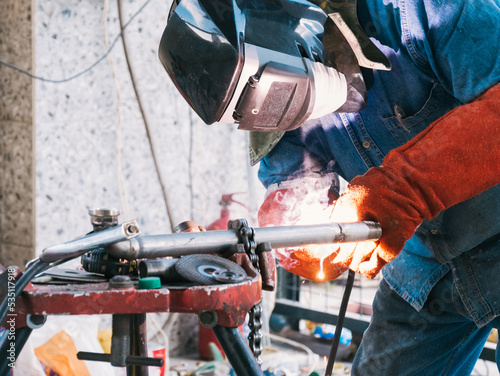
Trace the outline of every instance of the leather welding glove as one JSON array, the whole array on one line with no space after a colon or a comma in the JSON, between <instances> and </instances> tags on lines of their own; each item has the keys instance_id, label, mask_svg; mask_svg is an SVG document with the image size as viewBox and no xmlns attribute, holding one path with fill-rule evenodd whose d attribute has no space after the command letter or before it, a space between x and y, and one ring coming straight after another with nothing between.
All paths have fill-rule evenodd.
<instances>
[{"instance_id":1,"label":"leather welding glove","mask_svg":"<svg viewBox=\"0 0 500 376\"><path fill-rule=\"evenodd\" d=\"M332 221L337 222L368 220L380 222L382 229L382 236L378 243L370 246L360 244L356 249L342 247L332 262L342 267L347 267L370 278L375 277L384 265L395 258L423 220L430 220L436 217L441 211L470 198L500 183L500 85L497 85L484 93L473 102L456 108L433 123L426 129L404 145L391 151L385 158L381 166L370 169L365 175L354 178L336 203L332 215Z\"/></svg>"},{"instance_id":2,"label":"leather welding glove","mask_svg":"<svg viewBox=\"0 0 500 376\"><path fill-rule=\"evenodd\" d=\"M281 188L269 194L260 208L258 214L258 219L260 227L273 226L286 226L290 225L326 223L330 222L331 204L339 196L328 188L316 189L309 188L309 184L297 184L292 188ZM348 269L348 266L341 266L332 262L338 250L338 245L329 245L327 246L318 246L297 248L275 249L276 255L283 268L295 274L314 281L335 279ZM311 221L306 220L311 217Z\"/></svg>"}]
</instances>

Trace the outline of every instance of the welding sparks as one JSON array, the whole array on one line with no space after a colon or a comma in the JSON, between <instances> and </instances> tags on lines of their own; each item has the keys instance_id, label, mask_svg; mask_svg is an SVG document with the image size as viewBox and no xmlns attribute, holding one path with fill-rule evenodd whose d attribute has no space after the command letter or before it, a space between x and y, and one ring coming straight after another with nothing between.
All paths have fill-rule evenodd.
<instances>
[{"instance_id":1,"label":"welding sparks","mask_svg":"<svg viewBox=\"0 0 500 376\"><path fill-rule=\"evenodd\" d=\"M334 205L334 198L329 194L332 183L332 179L326 184L327 180L319 182L315 179L313 184L307 179L303 179L300 185L291 189L287 188L277 191L269 196L274 204L269 206L277 208L275 213L269 212L263 222L269 221L270 225L314 225L335 222L357 222L353 215L354 211L349 210L345 218L337 216L343 208L333 213ZM345 267L335 263L335 258L341 249L341 244L320 244L297 247L283 248L276 249L276 254L281 264L285 269L308 279L316 281L323 281L336 278L343 272ZM335 214L335 221L331 215Z\"/></svg>"}]
</instances>

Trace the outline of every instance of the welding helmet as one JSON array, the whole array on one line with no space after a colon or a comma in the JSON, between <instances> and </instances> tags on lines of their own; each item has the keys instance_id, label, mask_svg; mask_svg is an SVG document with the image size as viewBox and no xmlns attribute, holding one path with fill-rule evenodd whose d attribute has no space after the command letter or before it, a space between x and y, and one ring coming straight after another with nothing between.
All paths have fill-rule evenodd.
<instances>
[{"instance_id":1,"label":"welding helmet","mask_svg":"<svg viewBox=\"0 0 500 376\"><path fill-rule=\"evenodd\" d=\"M335 111L350 112L358 111L365 106L366 92L358 61L349 42L334 21L320 7L305 0L173 0L167 23L159 47L159 58L178 90L205 123L210 124L215 122L238 123L240 129L255 131L285 131L295 129L309 119L314 119Z\"/></svg>"}]
</instances>

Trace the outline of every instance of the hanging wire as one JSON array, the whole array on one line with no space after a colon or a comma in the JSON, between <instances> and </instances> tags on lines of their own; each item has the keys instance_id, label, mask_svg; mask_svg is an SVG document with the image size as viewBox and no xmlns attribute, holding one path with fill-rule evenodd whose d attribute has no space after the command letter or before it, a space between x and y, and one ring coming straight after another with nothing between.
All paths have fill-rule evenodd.
<instances>
[{"instance_id":1,"label":"hanging wire","mask_svg":"<svg viewBox=\"0 0 500 376\"><path fill-rule=\"evenodd\" d=\"M165 185L164 185L160 170L157 155L152 140L150 128L142 103L141 97L137 88L135 76L131 67L125 35L122 31L120 34L122 38L125 57L132 84L145 128L147 138L151 152L152 157L158 181L160 185L162 194L166 209L169 222L171 228L171 232L175 232L172 211L169 202ZM126 27L128 23L122 26L123 19L122 16L121 0L117 0L119 21L121 29L122 30Z\"/></svg>"},{"instance_id":2,"label":"hanging wire","mask_svg":"<svg viewBox=\"0 0 500 376\"><path fill-rule=\"evenodd\" d=\"M123 136L122 138L123 130L123 111L121 91L118 81L114 62L110 54L108 54L107 59L113 78L117 98L118 114L118 123L116 133L115 151L116 153L116 168L118 188L123 215L125 220L132 220L129 204L128 194L126 188L125 179L123 175L122 166L123 154L122 156ZM104 41L106 49L109 49L108 28L107 18L109 6L109 0L105 0L104 2L102 18L104 34Z\"/></svg>"},{"instance_id":3,"label":"hanging wire","mask_svg":"<svg viewBox=\"0 0 500 376\"><path fill-rule=\"evenodd\" d=\"M189 155L188 158L188 171L190 183L189 185L190 195L190 212L191 218L194 218L194 189L193 184L194 180L193 169L193 162L194 140L194 121L191 110L188 113L189 117L190 129Z\"/></svg>"},{"instance_id":4,"label":"hanging wire","mask_svg":"<svg viewBox=\"0 0 500 376\"><path fill-rule=\"evenodd\" d=\"M121 37L124 31L129 25L143 10L152 0L147 0L132 16L121 28L120 32L115 38L107 50L105 54L98 59L92 64L87 68L80 72L74 75L64 79L51 79L35 75L24 69L0 59L0 64L17 71L25 75L37 80L45 82L58 84L67 82L75 79L81 76L90 71L108 56L118 41Z\"/></svg>"}]
</instances>

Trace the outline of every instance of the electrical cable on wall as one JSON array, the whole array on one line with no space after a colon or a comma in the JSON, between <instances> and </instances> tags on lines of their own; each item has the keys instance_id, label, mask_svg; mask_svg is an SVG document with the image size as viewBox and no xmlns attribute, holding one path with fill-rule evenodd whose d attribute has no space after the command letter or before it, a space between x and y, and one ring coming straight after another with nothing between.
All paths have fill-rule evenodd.
<instances>
[{"instance_id":1,"label":"electrical cable on wall","mask_svg":"<svg viewBox=\"0 0 500 376\"><path fill-rule=\"evenodd\" d=\"M189 186L190 190L190 214L191 218L194 218L194 201L193 178L193 173L192 169L193 165L193 161L194 139L194 123L192 113L190 110L188 113L190 125L190 140L189 147L188 166L189 182L190 182Z\"/></svg>"},{"instance_id":2,"label":"electrical cable on wall","mask_svg":"<svg viewBox=\"0 0 500 376\"><path fill-rule=\"evenodd\" d=\"M121 28L120 32L115 38L108 49L105 54L98 59L92 64L87 68L80 72L70 77L63 79L51 79L35 75L24 69L0 59L0 64L17 71L29 77L40 81L57 84L64 83L75 79L81 76L90 71L108 56L122 35L123 35L124 31L130 24L144 9L152 0L146 0L145 2L132 16Z\"/></svg>"},{"instance_id":3,"label":"electrical cable on wall","mask_svg":"<svg viewBox=\"0 0 500 376\"><path fill-rule=\"evenodd\" d=\"M90 71L103 60L108 57L119 39L121 37L128 69L131 77L132 85L134 89L139 107L145 126L147 137L150 147L154 164L158 177L169 220L171 231L174 232L174 227L171 210L168 203L166 191L161 176L150 133L150 129L145 115L129 60L124 33L125 30L130 24L145 8L152 0L147 0L132 16L124 25L123 21L120 0L117 0L120 26L120 31L108 48L107 31L107 22L103 17L103 21L105 28L105 42L107 49L106 53L87 68L80 72L68 78L57 80L43 77L35 75L13 64L11 64L0 59L0 65L6 66L32 78L40 81L58 84L67 82L77 78ZM111 59L110 65L115 81L115 86L117 93L119 105L119 127L117 131L117 160L118 166L121 166L121 129L122 117L120 103L120 91L117 83L113 64ZM124 187L123 178L120 167L118 167L118 180L120 196L125 216L129 215L127 196ZM108 1L105 1L105 13L107 13Z\"/></svg>"},{"instance_id":4,"label":"electrical cable on wall","mask_svg":"<svg viewBox=\"0 0 500 376\"><path fill-rule=\"evenodd\" d=\"M116 169L119 195L125 220L131 220L131 214L129 206L129 201L122 169L122 141L123 119L121 92L118 81L113 60L109 53L107 56L108 63L112 73L117 98L118 114L118 124L116 132L116 140L115 144L116 154ZM104 34L104 41L106 49L109 49L107 16L109 5L109 0L105 0L104 2L102 18Z\"/></svg>"},{"instance_id":5,"label":"electrical cable on wall","mask_svg":"<svg viewBox=\"0 0 500 376\"><path fill-rule=\"evenodd\" d=\"M142 116L144 120L147 135L151 150L156 171L158 175L163 197L167 208L167 212L172 230L174 226L171 219L172 217L170 208L166 199L166 190L161 179L156 156L152 142L148 125L141 101L136 86L133 74L130 66L124 35L124 31L131 23L145 8L152 0L147 0L132 16L124 25L121 15L121 11L119 9L119 17L121 30L107 49L106 53L87 68L80 72L70 77L63 79L51 79L35 75L24 69L0 59L0 64L17 71L34 79L45 82L57 84L68 82L77 78L92 70L96 66L103 60L108 57L120 38L122 38L126 58L134 89ZM120 195L123 207L125 207L124 202L128 202L125 197L126 195L122 189L120 189ZM193 207L194 193L190 185L191 201L191 215L193 215ZM118 132L117 149L120 144L121 134ZM117 155L117 159L120 159L121 151ZM190 171L190 178L192 182L192 171ZM190 158L190 170L192 169L191 160ZM119 183L123 188L123 183ZM118 4L120 9L120 0ZM117 88L117 94L120 88ZM192 138L190 147L192 147ZM193 122L191 118L191 126ZM127 210L125 209L125 216ZM115 81L115 87L117 85Z\"/></svg>"},{"instance_id":6,"label":"electrical cable on wall","mask_svg":"<svg viewBox=\"0 0 500 376\"><path fill-rule=\"evenodd\" d=\"M165 205L172 233L174 230L173 218L167 195L166 189L162 179L158 161L152 139L149 124L147 120L140 95L138 91L134 74L130 62L125 35L122 31L121 35L125 58L131 81L135 94L141 115L144 123L146 134L150 148L153 161L159 184L160 184L162 195ZM121 0L117 0L118 10L118 15L121 31L125 27L123 26Z\"/></svg>"}]
</instances>

